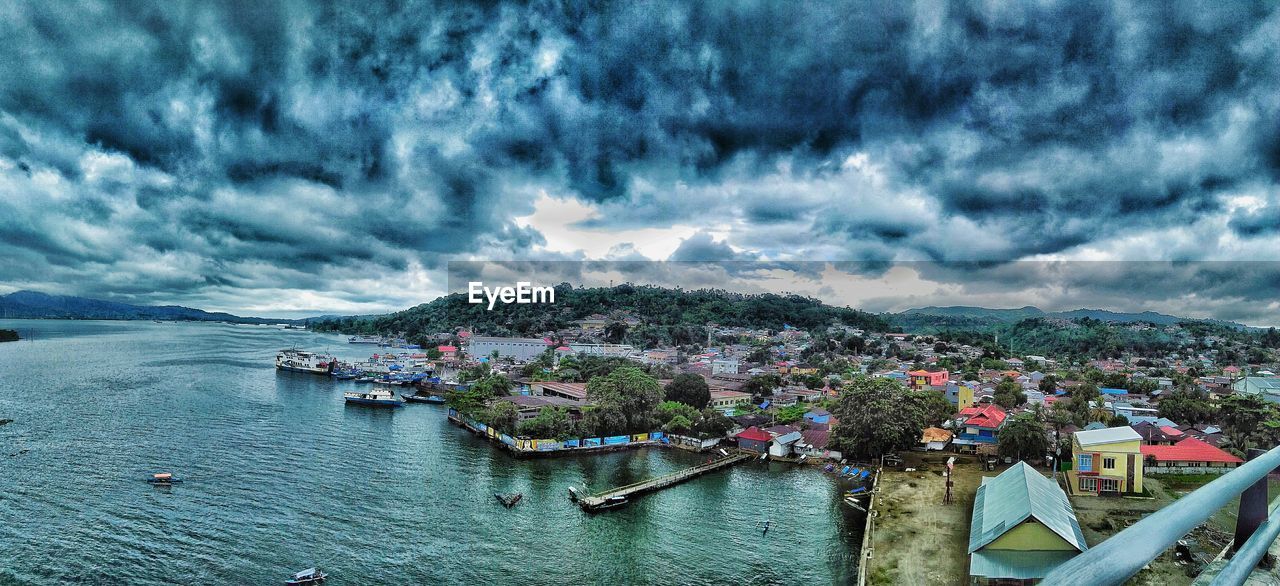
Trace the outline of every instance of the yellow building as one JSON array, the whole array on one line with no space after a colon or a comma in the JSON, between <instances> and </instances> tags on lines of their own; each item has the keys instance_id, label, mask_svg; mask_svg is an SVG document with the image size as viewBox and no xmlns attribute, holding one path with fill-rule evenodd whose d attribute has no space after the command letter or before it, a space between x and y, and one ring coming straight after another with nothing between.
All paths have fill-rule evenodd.
<instances>
[{"instance_id":1,"label":"yellow building","mask_svg":"<svg viewBox=\"0 0 1280 586\"><path fill-rule=\"evenodd\" d=\"M1129 426L1076 432L1073 436L1072 445L1074 458L1072 468L1067 474L1072 495L1130 494L1142 492L1143 468L1144 459L1141 450L1142 437Z\"/></svg>"},{"instance_id":2,"label":"yellow building","mask_svg":"<svg viewBox=\"0 0 1280 586\"><path fill-rule=\"evenodd\" d=\"M974 389L968 385L964 384L957 385L957 397L958 409L962 410L972 406L975 404L974 395Z\"/></svg>"},{"instance_id":3,"label":"yellow building","mask_svg":"<svg viewBox=\"0 0 1280 586\"><path fill-rule=\"evenodd\" d=\"M741 405L746 405L750 404L751 396L749 393L721 389L710 391L710 400L707 406L722 411L731 410Z\"/></svg>"},{"instance_id":4,"label":"yellow building","mask_svg":"<svg viewBox=\"0 0 1280 586\"><path fill-rule=\"evenodd\" d=\"M995 477L984 477L976 493L973 507L968 551L970 555L969 584L1015 584L1036 582L1062 563L1088 548L1067 495L1053 482L1022 461Z\"/></svg>"}]
</instances>

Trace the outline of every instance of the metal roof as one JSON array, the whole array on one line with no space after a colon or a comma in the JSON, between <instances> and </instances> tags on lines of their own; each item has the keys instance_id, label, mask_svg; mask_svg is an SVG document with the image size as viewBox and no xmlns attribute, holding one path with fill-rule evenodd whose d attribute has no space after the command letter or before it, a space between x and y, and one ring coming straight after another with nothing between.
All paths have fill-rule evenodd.
<instances>
[{"instance_id":1,"label":"metal roof","mask_svg":"<svg viewBox=\"0 0 1280 586\"><path fill-rule=\"evenodd\" d=\"M1056 551L1024 551L1002 550L985 550L971 553L969 575L995 579L1035 579L1042 578L1054 568L1073 557L1078 553L1070 550Z\"/></svg>"},{"instance_id":2,"label":"metal roof","mask_svg":"<svg viewBox=\"0 0 1280 586\"><path fill-rule=\"evenodd\" d=\"M1075 433L1075 438L1082 447L1130 441L1141 441L1141 436L1129 426L1123 426L1121 427L1115 427L1084 431L1079 431Z\"/></svg>"},{"instance_id":3,"label":"metal roof","mask_svg":"<svg viewBox=\"0 0 1280 586\"><path fill-rule=\"evenodd\" d=\"M1057 484L1022 461L995 477L985 477L975 496L968 552L974 553L1032 516L1080 552L1088 548L1067 496Z\"/></svg>"},{"instance_id":4,"label":"metal roof","mask_svg":"<svg viewBox=\"0 0 1280 586\"><path fill-rule=\"evenodd\" d=\"M799 441L802 437L802 433L799 431L793 431L793 432L782 435L773 439L778 443L784 445Z\"/></svg>"},{"instance_id":5,"label":"metal roof","mask_svg":"<svg viewBox=\"0 0 1280 586\"><path fill-rule=\"evenodd\" d=\"M1245 377L1246 387L1250 385L1269 393L1280 393L1280 378L1260 377Z\"/></svg>"}]
</instances>

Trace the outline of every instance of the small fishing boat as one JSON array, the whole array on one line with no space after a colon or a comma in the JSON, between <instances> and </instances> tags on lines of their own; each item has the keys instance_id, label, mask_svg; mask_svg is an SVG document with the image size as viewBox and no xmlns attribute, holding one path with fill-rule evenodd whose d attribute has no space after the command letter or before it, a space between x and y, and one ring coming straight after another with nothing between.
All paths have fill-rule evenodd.
<instances>
[{"instance_id":1,"label":"small fishing boat","mask_svg":"<svg viewBox=\"0 0 1280 586\"><path fill-rule=\"evenodd\" d=\"M569 495L572 502L577 502L579 499L579 495L576 488L571 485L568 489Z\"/></svg>"},{"instance_id":2,"label":"small fishing boat","mask_svg":"<svg viewBox=\"0 0 1280 586\"><path fill-rule=\"evenodd\" d=\"M850 506L854 508L863 512L866 512L866 509L858 503L856 499L850 497L845 499L845 503Z\"/></svg>"},{"instance_id":3,"label":"small fishing boat","mask_svg":"<svg viewBox=\"0 0 1280 586\"><path fill-rule=\"evenodd\" d=\"M443 404L447 401L443 397L436 395L423 394L417 393L419 394L407 394L403 395L404 399L411 402L415 402L435 404Z\"/></svg>"},{"instance_id":4,"label":"small fishing boat","mask_svg":"<svg viewBox=\"0 0 1280 586\"><path fill-rule=\"evenodd\" d=\"M172 473L156 473L152 475L152 477L147 479L147 482L154 485L163 486L171 486L171 485L183 482L182 480L173 476Z\"/></svg>"},{"instance_id":5,"label":"small fishing boat","mask_svg":"<svg viewBox=\"0 0 1280 586\"><path fill-rule=\"evenodd\" d=\"M504 495L499 493L495 493L494 496L504 507L510 509L522 500L522 493L515 493Z\"/></svg>"},{"instance_id":6,"label":"small fishing boat","mask_svg":"<svg viewBox=\"0 0 1280 586\"><path fill-rule=\"evenodd\" d=\"M349 404L377 406L400 407L404 405L405 401L390 390L379 388L375 388L365 392L354 391L344 393L344 400Z\"/></svg>"},{"instance_id":7,"label":"small fishing boat","mask_svg":"<svg viewBox=\"0 0 1280 586\"><path fill-rule=\"evenodd\" d=\"M285 581L286 586L299 586L319 584L323 583L327 578L327 574L314 567L296 573L289 579Z\"/></svg>"}]
</instances>

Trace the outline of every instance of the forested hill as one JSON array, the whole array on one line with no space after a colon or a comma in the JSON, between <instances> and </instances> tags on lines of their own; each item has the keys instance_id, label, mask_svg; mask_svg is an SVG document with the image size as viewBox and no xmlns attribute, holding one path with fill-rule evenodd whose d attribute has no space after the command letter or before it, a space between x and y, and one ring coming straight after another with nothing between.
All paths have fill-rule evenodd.
<instances>
[{"instance_id":1,"label":"forested hill","mask_svg":"<svg viewBox=\"0 0 1280 586\"><path fill-rule=\"evenodd\" d=\"M221 312L210 312L182 306L142 306L89 298L49 294L24 290L0 296L0 318L21 319L94 319L117 320L150 320L221 321L240 323L302 323L302 320L248 317L243 317Z\"/></svg>"},{"instance_id":2,"label":"forested hill","mask_svg":"<svg viewBox=\"0 0 1280 586\"><path fill-rule=\"evenodd\" d=\"M816 299L794 295L760 294L750 295L718 290L688 290L626 284L608 288L576 288L564 283L556 287L555 304L499 304L491 312L483 305L469 304L464 294L453 294L404 311L372 319L346 318L312 323L312 328L357 333L403 333L411 340L460 327L472 328L478 334L528 336L566 328L574 321L596 314L627 314L641 320L641 325L631 329L632 336L649 334L677 343L692 342L706 337L702 326L711 323L726 326L779 329L785 324L801 329L810 330L837 322L853 327L874 331L888 331L888 323L880 316L862 311L825 305Z\"/></svg>"}]
</instances>

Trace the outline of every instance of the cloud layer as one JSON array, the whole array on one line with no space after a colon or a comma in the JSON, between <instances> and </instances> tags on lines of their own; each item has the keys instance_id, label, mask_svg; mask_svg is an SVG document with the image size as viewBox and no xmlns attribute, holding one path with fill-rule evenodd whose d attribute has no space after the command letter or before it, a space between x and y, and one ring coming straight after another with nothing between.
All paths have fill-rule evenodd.
<instances>
[{"instance_id":1,"label":"cloud layer","mask_svg":"<svg viewBox=\"0 0 1280 586\"><path fill-rule=\"evenodd\" d=\"M148 3L12 3L0 11L0 236L0 284L145 302L171 302L237 311L377 311L413 304L444 291L444 261L461 258L887 261L891 260L998 261L1029 259L1280 260L1280 8L1273 4L1161 3L614 3L598 6L553 2L488 4ZM555 221L569 209L580 212L568 223Z\"/></svg>"}]
</instances>

